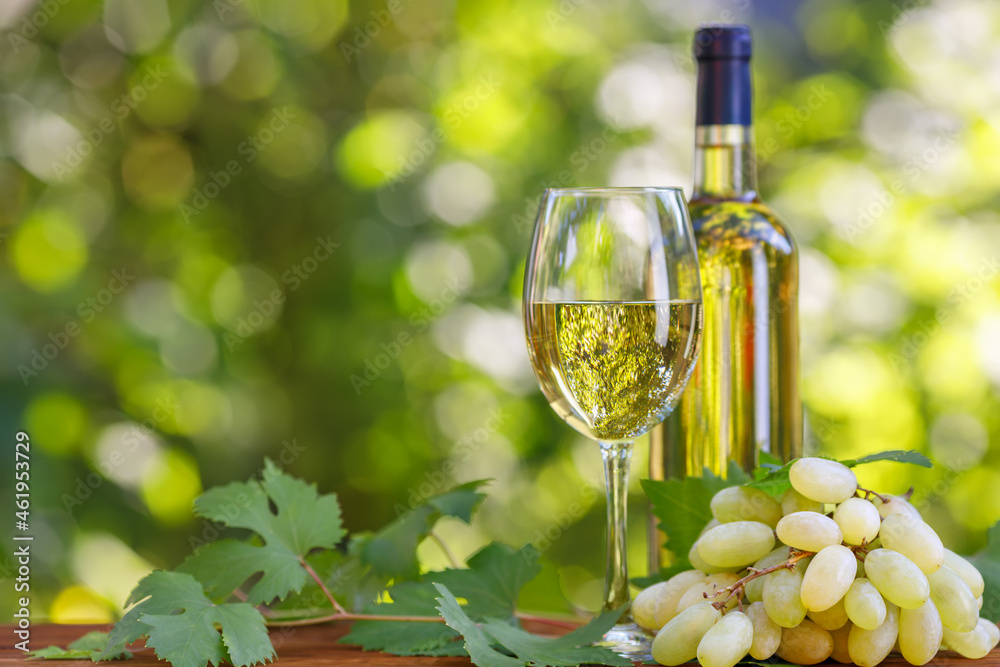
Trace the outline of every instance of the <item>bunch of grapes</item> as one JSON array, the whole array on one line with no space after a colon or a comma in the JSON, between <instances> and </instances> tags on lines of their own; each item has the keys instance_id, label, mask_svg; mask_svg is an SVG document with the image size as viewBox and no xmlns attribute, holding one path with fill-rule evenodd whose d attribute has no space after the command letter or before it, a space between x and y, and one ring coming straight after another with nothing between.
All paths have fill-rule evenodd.
<instances>
[{"instance_id":1,"label":"bunch of grapes","mask_svg":"<svg viewBox=\"0 0 1000 667\"><path fill-rule=\"evenodd\" d=\"M631 612L641 627L656 633L652 646L652 657L662 665L678 665L696 658L703 667L732 667L748 654L759 661L775 655L789 663L809 666L831 658L841 663L875 667L895 648L911 665L925 665L942 647L974 659L985 657L1000 641L1000 627L978 615L983 603L984 580L974 565L948 549L915 508L903 497L884 496L859 488L853 471L838 462L816 458L798 459L790 468L791 487L779 501L757 489L736 486L719 491L710 502L713 517L687 555L694 568L641 591L635 598Z\"/></svg>"}]
</instances>

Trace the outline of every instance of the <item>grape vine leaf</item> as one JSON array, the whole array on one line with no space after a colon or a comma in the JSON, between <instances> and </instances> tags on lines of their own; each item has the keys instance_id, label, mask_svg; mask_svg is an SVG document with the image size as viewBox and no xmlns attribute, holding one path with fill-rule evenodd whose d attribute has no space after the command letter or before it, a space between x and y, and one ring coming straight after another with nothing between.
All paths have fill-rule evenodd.
<instances>
[{"instance_id":1,"label":"grape vine leaf","mask_svg":"<svg viewBox=\"0 0 1000 667\"><path fill-rule=\"evenodd\" d=\"M317 550L305 557L306 562L325 584L328 590L346 606L360 608L364 602L354 603L354 596L359 593L359 585L365 573L357 558L349 554L345 554L338 550ZM281 611L310 609L314 610L325 607L332 609L326 595L316 582L310 577L300 591L281 600L275 600L267 606L281 618ZM385 587L381 586L378 590L372 590L368 599L374 599Z\"/></svg>"},{"instance_id":2,"label":"grape vine leaf","mask_svg":"<svg viewBox=\"0 0 1000 667\"><path fill-rule=\"evenodd\" d=\"M702 477L688 477L684 479L656 480L642 479L641 484L651 505L652 512L659 520L658 526L667 536L667 546L675 556L674 564L640 585L665 578L691 568L688 558L688 552L707 522L711 520L710 502L715 493L724 488L746 482L750 479L737 464L731 462L726 478L716 477L707 467Z\"/></svg>"},{"instance_id":3,"label":"grape vine leaf","mask_svg":"<svg viewBox=\"0 0 1000 667\"><path fill-rule=\"evenodd\" d=\"M92 631L72 642L65 649L54 645L28 652L28 657L55 660L83 660L88 659L97 662L108 641L108 632ZM134 654L124 649L117 654L108 657L107 659L131 659Z\"/></svg>"},{"instance_id":4,"label":"grape vine leaf","mask_svg":"<svg viewBox=\"0 0 1000 667\"><path fill-rule=\"evenodd\" d=\"M283 598L290 592L299 592L308 578L301 560L315 548L333 549L344 537L339 503L335 494L319 495L315 486L286 474L268 459L265 464L261 481L235 482L209 490L195 500L195 512L201 516L231 527L250 529L262 540L261 544L226 539L203 545L176 570L192 575L203 584L207 593L215 599L224 599L254 575L263 574L247 592L247 602L255 605Z\"/></svg>"},{"instance_id":5,"label":"grape vine leaf","mask_svg":"<svg viewBox=\"0 0 1000 667\"><path fill-rule=\"evenodd\" d=\"M621 610L606 612L595 618L589 623L561 637L553 638L539 636L493 619L486 620L483 624L485 631L500 643L524 661L533 665L572 666L583 664L599 664L624 667L633 665L632 661L616 654L607 648L591 646L597 641L616 623L621 614Z\"/></svg>"},{"instance_id":6,"label":"grape vine leaf","mask_svg":"<svg viewBox=\"0 0 1000 667\"><path fill-rule=\"evenodd\" d=\"M969 559L980 571L984 578L985 586L983 597L983 606L980 612L981 616L995 622L1000 622L1000 521L988 530L987 537L987 545L984 551L977 556Z\"/></svg>"},{"instance_id":7,"label":"grape vine leaf","mask_svg":"<svg viewBox=\"0 0 1000 667\"><path fill-rule=\"evenodd\" d=\"M112 629L107 644L97 659L105 660L122 651L125 645L147 634L146 645L153 648L159 658L169 661L173 667L203 667L209 663L216 664L226 661L237 667L244 667L272 660L275 654L267 633L264 618L256 608L246 603L215 604L205 594L201 583L188 573L155 571L140 581L129 597L126 606L134 605ZM221 632L215 628L216 623L221 627Z\"/></svg>"},{"instance_id":8,"label":"grape vine leaf","mask_svg":"<svg viewBox=\"0 0 1000 667\"><path fill-rule=\"evenodd\" d=\"M418 579L420 574L416 553L417 546L428 534L438 520L445 516L454 517L468 524L476 508L487 496L478 490L489 480L479 480L457 486L445 493L430 498L423 503L401 512L399 517L374 535L365 543L361 551L362 562L371 567L376 574L398 580Z\"/></svg>"},{"instance_id":9,"label":"grape vine leaf","mask_svg":"<svg viewBox=\"0 0 1000 667\"><path fill-rule=\"evenodd\" d=\"M911 450L890 450L853 459L841 460L840 462L849 467L853 467L863 464L882 461L888 461L912 464L918 465L927 468L933 468L933 463L926 456L919 452Z\"/></svg>"},{"instance_id":10,"label":"grape vine leaf","mask_svg":"<svg viewBox=\"0 0 1000 667\"><path fill-rule=\"evenodd\" d=\"M789 472L792 462L779 467L772 462L767 462L755 469L753 475L754 479L745 485L760 489L775 497L779 497L792 487L789 478ZM929 469L934 465L927 457L918 452L910 450L891 450L853 459L839 461L850 468L865 464L882 461L888 461L918 465Z\"/></svg>"},{"instance_id":11,"label":"grape vine leaf","mask_svg":"<svg viewBox=\"0 0 1000 667\"><path fill-rule=\"evenodd\" d=\"M606 648L589 645L610 629L621 615L622 610L607 612L596 618L587 625L559 638L547 638L532 634L496 619L488 619L479 624L470 619L447 586L435 583L440 596L438 609L448 626L461 633L465 643L465 647L473 661L478 667L523 667L526 663L536 667L569 667L584 664L599 664L626 667L630 667L633 663ZM495 642L518 657L513 658L493 648Z\"/></svg>"},{"instance_id":12,"label":"grape vine leaf","mask_svg":"<svg viewBox=\"0 0 1000 667\"><path fill-rule=\"evenodd\" d=\"M437 655L446 648L457 649L456 655L463 655L462 644L454 642L460 635L440 622L386 621L358 621L353 624L348 634L341 639L340 643L359 645L366 651L382 651L399 655ZM422 616L437 621L436 598L437 591L430 584L422 582L401 582L390 589L391 603L372 605L365 609L368 614Z\"/></svg>"},{"instance_id":13,"label":"grape vine leaf","mask_svg":"<svg viewBox=\"0 0 1000 667\"><path fill-rule=\"evenodd\" d=\"M753 472L763 471L764 473L781 468L784 464L781 459L764 450L760 450L758 455L759 463L758 468Z\"/></svg>"},{"instance_id":14,"label":"grape vine leaf","mask_svg":"<svg viewBox=\"0 0 1000 667\"><path fill-rule=\"evenodd\" d=\"M473 621L464 613L456 599L446 587L439 584L434 584L441 596L438 609L448 626L463 636L466 649L472 660L479 667L523 667L525 662L500 653L491 646L491 638Z\"/></svg>"},{"instance_id":15,"label":"grape vine leaf","mask_svg":"<svg viewBox=\"0 0 1000 667\"><path fill-rule=\"evenodd\" d=\"M520 593L524 586L540 572L539 553L529 544L518 550L499 543L491 543L468 559L468 569L451 569L424 574L422 582L405 581L393 586L388 592L393 602L368 605L364 611L375 614L437 617L437 590L433 584L442 583L465 601L464 612L474 620L489 617L509 620L513 619ZM447 626L421 622L358 621L340 642L360 645L366 650L380 650L403 655L463 655L461 644L454 641L459 635Z\"/></svg>"}]
</instances>

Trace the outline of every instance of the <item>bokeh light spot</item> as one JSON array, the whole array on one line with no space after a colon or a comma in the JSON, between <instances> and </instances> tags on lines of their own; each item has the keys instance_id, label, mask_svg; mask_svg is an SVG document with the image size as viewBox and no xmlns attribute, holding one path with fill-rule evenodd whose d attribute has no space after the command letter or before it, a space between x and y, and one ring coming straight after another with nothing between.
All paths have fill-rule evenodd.
<instances>
[{"instance_id":1,"label":"bokeh light spot","mask_svg":"<svg viewBox=\"0 0 1000 667\"><path fill-rule=\"evenodd\" d=\"M465 225L475 221L485 213L495 200L495 187L489 174L475 164L465 161L448 163L437 167L423 183L424 199L429 212L449 224L457 226Z\"/></svg>"},{"instance_id":2,"label":"bokeh light spot","mask_svg":"<svg viewBox=\"0 0 1000 667\"><path fill-rule=\"evenodd\" d=\"M169 280L149 280L136 283L125 295L124 310L128 322L137 330L150 337L163 337L171 335L184 322L178 308L179 297L177 287Z\"/></svg>"},{"instance_id":3,"label":"bokeh light spot","mask_svg":"<svg viewBox=\"0 0 1000 667\"><path fill-rule=\"evenodd\" d=\"M238 53L238 58L223 81L221 86L234 99L245 101L262 98L272 93L283 72L281 65L274 51L274 47L269 38L256 30L245 30L235 34Z\"/></svg>"},{"instance_id":4,"label":"bokeh light spot","mask_svg":"<svg viewBox=\"0 0 1000 667\"><path fill-rule=\"evenodd\" d=\"M121 606L128 597L136 582L151 572L153 568L151 564L116 537L99 531L98 533L85 533L79 536L74 546L72 561L72 567L76 580L102 597L113 605L119 617L122 613Z\"/></svg>"},{"instance_id":5,"label":"bokeh light spot","mask_svg":"<svg viewBox=\"0 0 1000 667\"><path fill-rule=\"evenodd\" d=\"M128 106L134 106L137 115L148 125L155 128L167 128L181 125L188 120L199 101L200 93L194 73L187 64L170 57L159 57L145 60L130 78L128 91L123 99Z\"/></svg>"},{"instance_id":6,"label":"bokeh light spot","mask_svg":"<svg viewBox=\"0 0 1000 667\"><path fill-rule=\"evenodd\" d=\"M234 35L215 25L206 23L194 25L185 29L175 40L173 50L176 58L193 71L202 84L217 84L231 72L239 57L239 47Z\"/></svg>"},{"instance_id":7,"label":"bokeh light spot","mask_svg":"<svg viewBox=\"0 0 1000 667\"><path fill-rule=\"evenodd\" d=\"M1000 518L1000 472L991 467L978 467L964 473L950 488L945 498L955 520L973 531L985 531L993 526Z\"/></svg>"},{"instance_id":8,"label":"bokeh light spot","mask_svg":"<svg viewBox=\"0 0 1000 667\"><path fill-rule=\"evenodd\" d=\"M940 416L932 425L929 435L931 450L935 462L954 470L964 471L980 463L988 449L988 435L982 423L973 415L958 413L948 413Z\"/></svg>"},{"instance_id":9,"label":"bokeh light spot","mask_svg":"<svg viewBox=\"0 0 1000 667\"><path fill-rule=\"evenodd\" d=\"M411 287L416 295L427 303L437 300L447 301L453 304L456 296L464 293L471 286L473 274L472 266L467 253L461 246L444 241L434 241L414 246L406 256L406 274Z\"/></svg>"},{"instance_id":10,"label":"bokeh light spot","mask_svg":"<svg viewBox=\"0 0 1000 667\"><path fill-rule=\"evenodd\" d=\"M437 149L437 144L427 133L423 125L413 115L399 111L385 111L376 113L350 130L336 151L336 163L343 176L356 186L367 188L378 186L398 176L408 176L421 167Z\"/></svg>"},{"instance_id":11,"label":"bokeh light spot","mask_svg":"<svg viewBox=\"0 0 1000 667\"><path fill-rule=\"evenodd\" d=\"M55 623L109 623L115 621L111 606L104 599L88 588L81 586L69 586L61 591L52 603L49 614L50 620Z\"/></svg>"},{"instance_id":12,"label":"bokeh light spot","mask_svg":"<svg viewBox=\"0 0 1000 667\"><path fill-rule=\"evenodd\" d=\"M104 21L108 40L122 51L133 53L146 53L158 46L168 33L171 27L170 15L166 0L143 0L139 2L132 0L104 0Z\"/></svg>"},{"instance_id":13,"label":"bokeh light spot","mask_svg":"<svg viewBox=\"0 0 1000 667\"><path fill-rule=\"evenodd\" d=\"M161 465L163 443L155 434L155 420L150 420L141 424L133 422L119 422L108 425L99 436L92 456L91 467L105 477L121 487L131 489L137 488L147 472Z\"/></svg>"},{"instance_id":14,"label":"bokeh light spot","mask_svg":"<svg viewBox=\"0 0 1000 667\"><path fill-rule=\"evenodd\" d=\"M39 292L52 292L72 281L84 267L87 261L88 251L83 235L79 229L63 212L51 209L37 212L29 218L17 229L10 245L11 258L19 276L23 282Z\"/></svg>"},{"instance_id":15,"label":"bokeh light spot","mask_svg":"<svg viewBox=\"0 0 1000 667\"><path fill-rule=\"evenodd\" d=\"M218 357L218 352L216 340L211 331L206 327L192 323L185 323L179 330L161 340L160 353L164 366L177 375L195 375L207 372L214 368Z\"/></svg>"},{"instance_id":16,"label":"bokeh light spot","mask_svg":"<svg viewBox=\"0 0 1000 667\"><path fill-rule=\"evenodd\" d=\"M73 453L79 446L80 439L86 429L88 421L86 410L79 400L67 394L55 392L40 395L31 402L25 413L25 420L27 428L37 446L51 455L63 456Z\"/></svg>"},{"instance_id":17,"label":"bokeh light spot","mask_svg":"<svg viewBox=\"0 0 1000 667\"><path fill-rule=\"evenodd\" d=\"M166 209L178 206L190 192L193 182L193 167L188 147L179 139L171 135L151 135L146 137L134 139L122 159L122 176L126 192L133 201L146 209Z\"/></svg>"},{"instance_id":18,"label":"bokeh light spot","mask_svg":"<svg viewBox=\"0 0 1000 667\"><path fill-rule=\"evenodd\" d=\"M145 474L142 485L142 497L150 511L157 519L168 524L182 524L192 518L192 503L202 490L200 477L196 462L189 454L177 449L171 449L165 455L163 463Z\"/></svg>"},{"instance_id":19,"label":"bokeh light spot","mask_svg":"<svg viewBox=\"0 0 1000 667\"><path fill-rule=\"evenodd\" d=\"M273 138L259 154L261 167L281 179L291 181L302 181L314 176L327 152L326 132L323 123L313 114L301 107L287 106L280 111L286 123L273 133ZM259 136L265 127L270 131L269 124L273 116L269 115L257 130Z\"/></svg>"},{"instance_id":20,"label":"bokeh light spot","mask_svg":"<svg viewBox=\"0 0 1000 667\"><path fill-rule=\"evenodd\" d=\"M290 38L311 50L317 50L325 46L343 25L348 15L348 8L346 0L252 0L251 4L255 7L254 15L259 17L264 25L275 32Z\"/></svg>"},{"instance_id":21,"label":"bokeh light spot","mask_svg":"<svg viewBox=\"0 0 1000 667\"><path fill-rule=\"evenodd\" d=\"M217 322L223 327L242 338L246 338L258 332L269 330L279 318L282 311L284 295L275 279L258 267L251 265L243 265L227 269L221 273L211 289L212 312ZM275 298L276 294L281 294L280 298Z\"/></svg>"}]
</instances>

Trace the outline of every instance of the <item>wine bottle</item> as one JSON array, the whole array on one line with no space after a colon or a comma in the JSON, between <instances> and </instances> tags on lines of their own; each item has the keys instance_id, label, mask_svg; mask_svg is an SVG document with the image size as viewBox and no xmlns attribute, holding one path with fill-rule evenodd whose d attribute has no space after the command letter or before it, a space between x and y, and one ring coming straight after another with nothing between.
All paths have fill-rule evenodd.
<instances>
[{"instance_id":1,"label":"wine bottle","mask_svg":"<svg viewBox=\"0 0 1000 667\"><path fill-rule=\"evenodd\" d=\"M689 384L673 414L651 433L650 478L657 479L701 475L704 469L725 477L730 461L749 471L757 464L758 451L765 451L784 461L802 454L802 413L798 384L798 265L796 245L790 232L758 197L753 137L750 59L752 50L750 29L743 25L709 25L697 30L694 46L698 69L694 187L690 210L697 242L703 293L704 323L701 352ZM663 539L650 520L650 571L658 570Z\"/></svg>"}]
</instances>

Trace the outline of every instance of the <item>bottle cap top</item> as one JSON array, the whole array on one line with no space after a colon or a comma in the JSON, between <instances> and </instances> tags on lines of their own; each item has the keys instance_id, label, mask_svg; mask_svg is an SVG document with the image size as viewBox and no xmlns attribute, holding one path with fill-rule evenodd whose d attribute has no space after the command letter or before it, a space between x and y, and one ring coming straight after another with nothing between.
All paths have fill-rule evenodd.
<instances>
[{"instance_id":1,"label":"bottle cap top","mask_svg":"<svg viewBox=\"0 0 1000 667\"><path fill-rule=\"evenodd\" d=\"M740 24L706 24L699 28L696 33L693 48L695 57L700 60L728 58L750 59L752 52L752 40L749 26Z\"/></svg>"}]
</instances>

